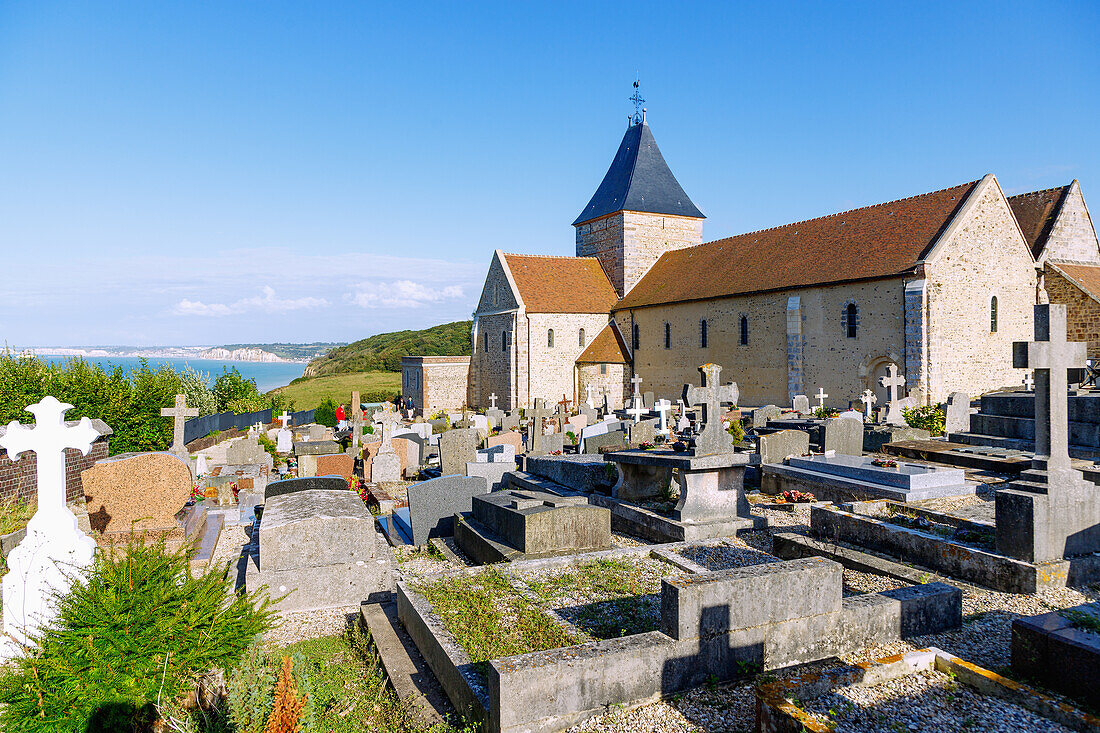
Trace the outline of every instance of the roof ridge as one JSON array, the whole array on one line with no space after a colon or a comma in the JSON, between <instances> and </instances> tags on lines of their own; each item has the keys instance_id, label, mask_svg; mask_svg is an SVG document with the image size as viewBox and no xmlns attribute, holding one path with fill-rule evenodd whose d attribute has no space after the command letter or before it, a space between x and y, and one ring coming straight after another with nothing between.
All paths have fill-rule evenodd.
<instances>
[{"instance_id":1,"label":"roof ridge","mask_svg":"<svg viewBox=\"0 0 1100 733\"><path fill-rule=\"evenodd\" d=\"M1007 197L1009 199L1047 193L1058 190L1065 189L1072 185L1072 180L1070 183L1039 190L1016 194Z\"/></svg>"},{"instance_id":2,"label":"roof ridge","mask_svg":"<svg viewBox=\"0 0 1100 733\"><path fill-rule=\"evenodd\" d=\"M598 258L593 256L577 256L555 255L535 254L513 253L502 252L503 255L507 257L532 257L552 259L588 260L598 261Z\"/></svg>"}]
</instances>

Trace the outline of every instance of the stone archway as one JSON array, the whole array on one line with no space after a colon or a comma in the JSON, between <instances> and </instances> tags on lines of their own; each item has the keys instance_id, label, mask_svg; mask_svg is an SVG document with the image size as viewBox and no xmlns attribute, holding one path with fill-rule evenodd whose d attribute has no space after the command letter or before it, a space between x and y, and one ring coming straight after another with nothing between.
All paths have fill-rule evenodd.
<instances>
[{"instance_id":1,"label":"stone archway","mask_svg":"<svg viewBox=\"0 0 1100 733\"><path fill-rule=\"evenodd\" d=\"M877 397L876 408L885 405L887 401L887 393L885 388L881 386L879 379L886 374L887 366L892 363L897 365L899 372L904 373L905 365L902 356L892 351L885 354L871 355L865 356L859 367L858 373L861 385L860 393L867 389L871 389ZM908 383L900 396L904 397L908 392Z\"/></svg>"}]
</instances>

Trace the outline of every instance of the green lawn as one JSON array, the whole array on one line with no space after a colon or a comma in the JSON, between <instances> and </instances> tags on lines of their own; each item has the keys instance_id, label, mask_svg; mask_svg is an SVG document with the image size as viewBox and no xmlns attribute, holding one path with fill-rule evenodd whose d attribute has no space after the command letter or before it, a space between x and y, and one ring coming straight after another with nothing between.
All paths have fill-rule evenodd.
<instances>
[{"instance_id":1,"label":"green lawn","mask_svg":"<svg viewBox=\"0 0 1100 733\"><path fill-rule=\"evenodd\" d=\"M271 391L293 400L295 410L315 409L325 398L331 398L338 404L349 404L352 391L359 391L363 402L378 402L390 399L401 391L401 374L397 372L385 372L373 371L347 374L329 375L299 380L292 384Z\"/></svg>"}]
</instances>

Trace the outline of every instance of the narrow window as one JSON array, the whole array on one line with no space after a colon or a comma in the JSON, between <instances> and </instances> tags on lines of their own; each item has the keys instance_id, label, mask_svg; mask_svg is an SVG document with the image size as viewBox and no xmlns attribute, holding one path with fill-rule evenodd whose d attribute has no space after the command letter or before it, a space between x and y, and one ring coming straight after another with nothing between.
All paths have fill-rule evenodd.
<instances>
[{"instance_id":1,"label":"narrow window","mask_svg":"<svg viewBox=\"0 0 1100 733\"><path fill-rule=\"evenodd\" d=\"M600 366L599 372L602 376L607 374L607 365L606 363L602 363L598 366Z\"/></svg>"},{"instance_id":2,"label":"narrow window","mask_svg":"<svg viewBox=\"0 0 1100 733\"><path fill-rule=\"evenodd\" d=\"M578 340L578 345L583 348L585 345L585 329L579 329Z\"/></svg>"},{"instance_id":3,"label":"narrow window","mask_svg":"<svg viewBox=\"0 0 1100 733\"><path fill-rule=\"evenodd\" d=\"M553 348L554 344L554 333L553 329L548 329L547 334L547 348Z\"/></svg>"},{"instance_id":4,"label":"narrow window","mask_svg":"<svg viewBox=\"0 0 1100 733\"><path fill-rule=\"evenodd\" d=\"M487 331L484 335L484 351L488 353L490 346L489 335Z\"/></svg>"},{"instance_id":5,"label":"narrow window","mask_svg":"<svg viewBox=\"0 0 1100 733\"><path fill-rule=\"evenodd\" d=\"M508 332L503 330L501 340L502 348L502 352L507 352L508 348Z\"/></svg>"},{"instance_id":6,"label":"narrow window","mask_svg":"<svg viewBox=\"0 0 1100 733\"><path fill-rule=\"evenodd\" d=\"M845 308L844 317L844 325L847 338L856 338L858 334L858 322L859 324L858 308L855 303L848 303Z\"/></svg>"},{"instance_id":7,"label":"narrow window","mask_svg":"<svg viewBox=\"0 0 1100 733\"><path fill-rule=\"evenodd\" d=\"M664 349L671 349L671 328L670 324L666 322L664 325Z\"/></svg>"},{"instance_id":8,"label":"narrow window","mask_svg":"<svg viewBox=\"0 0 1100 733\"><path fill-rule=\"evenodd\" d=\"M707 348L708 342L708 325L707 320L703 319L700 323L700 348Z\"/></svg>"},{"instance_id":9,"label":"narrow window","mask_svg":"<svg viewBox=\"0 0 1100 733\"><path fill-rule=\"evenodd\" d=\"M998 305L998 301L997 296L991 296L990 305L990 333L996 333L998 328L998 311L997 313Z\"/></svg>"},{"instance_id":10,"label":"narrow window","mask_svg":"<svg viewBox=\"0 0 1100 733\"><path fill-rule=\"evenodd\" d=\"M749 331L748 319L746 315L741 315L739 323L739 341L740 345L748 345Z\"/></svg>"},{"instance_id":11,"label":"narrow window","mask_svg":"<svg viewBox=\"0 0 1100 733\"><path fill-rule=\"evenodd\" d=\"M632 331L632 350L639 350L640 340L640 333L638 324L634 324Z\"/></svg>"}]
</instances>

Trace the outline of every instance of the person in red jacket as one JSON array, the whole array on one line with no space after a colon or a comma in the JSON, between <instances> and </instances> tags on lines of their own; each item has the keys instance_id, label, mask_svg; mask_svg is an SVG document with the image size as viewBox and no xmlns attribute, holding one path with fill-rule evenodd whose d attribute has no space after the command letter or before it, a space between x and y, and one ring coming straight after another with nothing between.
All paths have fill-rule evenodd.
<instances>
[{"instance_id":1,"label":"person in red jacket","mask_svg":"<svg viewBox=\"0 0 1100 733\"><path fill-rule=\"evenodd\" d=\"M347 427L347 422L343 405L339 405L336 415L338 423L338 430L345 430Z\"/></svg>"}]
</instances>

